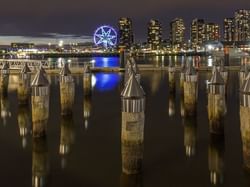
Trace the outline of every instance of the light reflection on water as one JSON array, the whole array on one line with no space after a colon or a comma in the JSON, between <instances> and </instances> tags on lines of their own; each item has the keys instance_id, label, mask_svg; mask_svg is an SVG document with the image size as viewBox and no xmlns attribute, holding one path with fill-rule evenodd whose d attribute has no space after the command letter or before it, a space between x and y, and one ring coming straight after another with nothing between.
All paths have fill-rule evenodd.
<instances>
[{"instance_id":1,"label":"light reflection on water","mask_svg":"<svg viewBox=\"0 0 250 187\"><path fill-rule=\"evenodd\" d=\"M114 89L114 88L118 86L121 80L121 75L114 73L97 73L93 75L92 76L92 86L98 90L99 91L110 91Z\"/></svg>"}]
</instances>

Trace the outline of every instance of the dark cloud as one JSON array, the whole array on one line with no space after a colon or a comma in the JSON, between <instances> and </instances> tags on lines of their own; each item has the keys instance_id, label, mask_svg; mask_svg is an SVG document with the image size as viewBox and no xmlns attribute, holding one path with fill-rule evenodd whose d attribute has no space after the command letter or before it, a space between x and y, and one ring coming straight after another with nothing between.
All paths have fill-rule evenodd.
<instances>
[{"instance_id":1,"label":"dark cloud","mask_svg":"<svg viewBox=\"0 0 250 187\"><path fill-rule=\"evenodd\" d=\"M0 34L29 35L37 35L44 32L69 33L84 35L91 35L97 26L101 24L108 24L116 26L118 18L124 16L133 18L136 38L143 39L146 35L146 26L149 19L154 18L159 19L163 24L165 33L164 35L166 38L169 27L169 23L173 18L178 17L184 18L186 25L188 31L189 29L189 24L194 17L204 18L209 21L213 21L222 24L223 17L232 17L236 9L245 8L250 8L250 0L212 0L208 1L198 0L125 0L122 1L118 0L1 0L0 23Z\"/></svg>"}]
</instances>

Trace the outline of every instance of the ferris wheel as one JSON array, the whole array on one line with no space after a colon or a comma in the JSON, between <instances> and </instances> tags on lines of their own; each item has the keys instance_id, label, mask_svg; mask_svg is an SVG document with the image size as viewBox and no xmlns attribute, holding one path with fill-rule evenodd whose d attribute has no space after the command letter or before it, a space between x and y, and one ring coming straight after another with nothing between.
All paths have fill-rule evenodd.
<instances>
[{"instance_id":1,"label":"ferris wheel","mask_svg":"<svg viewBox=\"0 0 250 187\"><path fill-rule=\"evenodd\" d=\"M101 26L97 28L94 34L94 41L95 45L104 47L105 48L111 48L116 46L117 42L117 33L113 27L105 25L106 26Z\"/></svg>"}]
</instances>

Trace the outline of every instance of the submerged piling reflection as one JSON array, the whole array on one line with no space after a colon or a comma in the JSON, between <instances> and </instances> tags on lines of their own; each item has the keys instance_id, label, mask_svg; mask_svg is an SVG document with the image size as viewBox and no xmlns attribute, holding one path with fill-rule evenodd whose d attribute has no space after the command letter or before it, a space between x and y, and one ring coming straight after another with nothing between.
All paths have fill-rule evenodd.
<instances>
[{"instance_id":1,"label":"submerged piling reflection","mask_svg":"<svg viewBox=\"0 0 250 187\"><path fill-rule=\"evenodd\" d=\"M33 138L32 147L32 187L44 187L46 186L48 182L49 168L49 161L48 148L47 141L46 137L43 137L39 138Z\"/></svg>"},{"instance_id":2,"label":"submerged piling reflection","mask_svg":"<svg viewBox=\"0 0 250 187\"><path fill-rule=\"evenodd\" d=\"M71 115L67 115L69 116L62 116L61 120L61 124L60 141L60 145L59 152L61 156L61 167L64 168L66 167L67 163L67 158L68 156L71 152L72 146L74 143L75 138L74 125L73 116Z\"/></svg>"}]
</instances>

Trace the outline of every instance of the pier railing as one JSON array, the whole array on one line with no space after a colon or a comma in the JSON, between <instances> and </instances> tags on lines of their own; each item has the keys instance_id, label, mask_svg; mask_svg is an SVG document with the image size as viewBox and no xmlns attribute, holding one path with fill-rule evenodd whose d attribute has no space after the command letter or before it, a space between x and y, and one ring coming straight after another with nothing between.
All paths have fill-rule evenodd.
<instances>
[{"instance_id":1,"label":"pier railing","mask_svg":"<svg viewBox=\"0 0 250 187\"><path fill-rule=\"evenodd\" d=\"M22 59L0 59L0 68L2 68L2 66L6 63L10 64L9 65L9 68L12 69L21 69L25 64L26 62L28 66L32 69L34 69L40 66L41 65L45 68L49 68L49 62L45 60L38 60Z\"/></svg>"}]
</instances>

